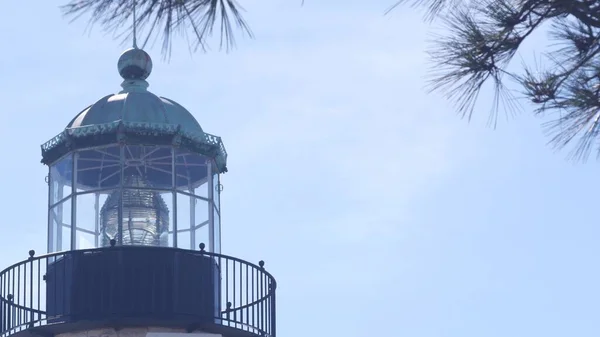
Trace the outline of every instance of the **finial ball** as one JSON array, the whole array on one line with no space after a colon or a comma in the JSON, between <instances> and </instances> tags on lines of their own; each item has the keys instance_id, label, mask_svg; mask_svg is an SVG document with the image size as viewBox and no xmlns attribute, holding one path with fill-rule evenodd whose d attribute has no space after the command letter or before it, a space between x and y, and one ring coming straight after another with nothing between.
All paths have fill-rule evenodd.
<instances>
[{"instance_id":1,"label":"finial ball","mask_svg":"<svg viewBox=\"0 0 600 337\"><path fill-rule=\"evenodd\" d=\"M152 61L149 55L143 49L131 48L122 53L118 61L118 69L122 78L126 80L144 80L149 77L152 70Z\"/></svg>"}]
</instances>

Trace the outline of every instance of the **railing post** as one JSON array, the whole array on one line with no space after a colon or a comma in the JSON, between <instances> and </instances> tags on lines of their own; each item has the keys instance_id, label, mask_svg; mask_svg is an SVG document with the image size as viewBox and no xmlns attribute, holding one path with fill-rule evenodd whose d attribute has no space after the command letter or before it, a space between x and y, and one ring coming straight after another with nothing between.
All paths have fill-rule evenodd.
<instances>
[{"instance_id":1,"label":"railing post","mask_svg":"<svg viewBox=\"0 0 600 337\"><path fill-rule=\"evenodd\" d=\"M7 332L13 329L13 321L14 317L13 312L13 306L14 308L13 301L14 297L12 294L8 294L7 298L8 300L7 321L7 326L5 330Z\"/></svg>"},{"instance_id":2,"label":"railing post","mask_svg":"<svg viewBox=\"0 0 600 337\"><path fill-rule=\"evenodd\" d=\"M231 323L230 320L230 313L232 305L232 303L231 302L227 302L226 317L228 325L232 324Z\"/></svg>"},{"instance_id":3,"label":"railing post","mask_svg":"<svg viewBox=\"0 0 600 337\"><path fill-rule=\"evenodd\" d=\"M259 279L259 287L260 291L258 295L260 300L258 304L259 316L259 328L264 334L266 329L266 316L265 314L266 310L264 300L264 295L265 288L264 290L265 267L265 263L262 259L259 262L260 271L261 271Z\"/></svg>"},{"instance_id":4,"label":"railing post","mask_svg":"<svg viewBox=\"0 0 600 337\"><path fill-rule=\"evenodd\" d=\"M269 289L271 293L271 325L270 329L271 335L272 337L276 337L276 284L275 286L272 282L269 286Z\"/></svg>"},{"instance_id":5,"label":"railing post","mask_svg":"<svg viewBox=\"0 0 600 337\"><path fill-rule=\"evenodd\" d=\"M34 249L29 251L29 255L30 273L30 285L29 289L30 309L30 319L29 328L32 328L34 325L35 315L34 317L33 298L33 283L34 285L33 278L33 273L34 257L35 253Z\"/></svg>"}]
</instances>

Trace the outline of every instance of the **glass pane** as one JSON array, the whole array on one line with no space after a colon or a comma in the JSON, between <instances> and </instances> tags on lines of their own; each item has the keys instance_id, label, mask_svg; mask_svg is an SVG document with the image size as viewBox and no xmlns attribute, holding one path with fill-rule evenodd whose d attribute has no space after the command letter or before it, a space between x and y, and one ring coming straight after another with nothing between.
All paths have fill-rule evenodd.
<instances>
[{"instance_id":1,"label":"glass pane","mask_svg":"<svg viewBox=\"0 0 600 337\"><path fill-rule=\"evenodd\" d=\"M51 232L49 236L50 244L50 252L62 251L71 249L70 244L71 213L71 198L69 198L64 201L56 205L50 209L49 214L51 220Z\"/></svg>"},{"instance_id":2,"label":"glass pane","mask_svg":"<svg viewBox=\"0 0 600 337\"><path fill-rule=\"evenodd\" d=\"M69 199L62 203L63 207L62 238L62 244L60 248L62 250L70 250L74 248L71 245L71 236L72 214L72 201L70 197Z\"/></svg>"},{"instance_id":3,"label":"glass pane","mask_svg":"<svg viewBox=\"0 0 600 337\"><path fill-rule=\"evenodd\" d=\"M194 223L196 228L203 226L207 224L209 219L208 206L208 202L202 199L198 198L196 198L195 212L194 219Z\"/></svg>"},{"instance_id":4,"label":"glass pane","mask_svg":"<svg viewBox=\"0 0 600 337\"><path fill-rule=\"evenodd\" d=\"M95 243L96 236L92 234L83 232L79 230L77 231L76 244L76 249L89 249L96 248Z\"/></svg>"},{"instance_id":5,"label":"glass pane","mask_svg":"<svg viewBox=\"0 0 600 337\"><path fill-rule=\"evenodd\" d=\"M104 191L103 193L99 193L98 208L99 209L95 209L95 216L98 220L98 225L96 229L97 237L95 243L95 247L103 247L103 236L101 229L102 227L102 211L103 207L110 196L111 195L116 193L115 190L110 190L108 191ZM105 239L104 241L109 245L110 242Z\"/></svg>"},{"instance_id":6,"label":"glass pane","mask_svg":"<svg viewBox=\"0 0 600 337\"><path fill-rule=\"evenodd\" d=\"M191 245L191 232L192 231L189 230L185 231L179 231L177 235L177 236L178 244L177 242L178 247L176 248L189 249L190 249Z\"/></svg>"},{"instance_id":7,"label":"glass pane","mask_svg":"<svg viewBox=\"0 0 600 337\"><path fill-rule=\"evenodd\" d=\"M210 186L208 181L198 184L195 190L194 194L201 197L207 198L209 197L208 192Z\"/></svg>"},{"instance_id":8,"label":"glass pane","mask_svg":"<svg viewBox=\"0 0 600 337\"><path fill-rule=\"evenodd\" d=\"M189 191L195 190L194 194L206 197L207 193L205 184L207 180L207 165L206 167L207 157L197 154L188 152L183 150L177 149L175 163L176 181L177 189ZM205 188L201 188L202 185Z\"/></svg>"},{"instance_id":9,"label":"glass pane","mask_svg":"<svg viewBox=\"0 0 600 337\"><path fill-rule=\"evenodd\" d=\"M194 209L194 202L196 198L185 195L186 194L177 193L177 225L178 231L187 230L191 229L191 225L194 221L195 213L190 211Z\"/></svg>"},{"instance_id":10,"label":"glass pane","mask_svg":"<svg viewBox=\"0 0 600 337\"><path fill-rule=\"evenodd\" d=\"M125 185L133 187L151 187L161 189L168 189L172 188L172 147L147 146L135 145L127 145L124 149L124 169Z\"/></svg>"},{"instance_id":11,"label":"glass pane","mask_svg":"<svg viewBox=\"0 0 600 337\"><path fill-rule=\"evenodd\" d=\"M195 213L195 233L194 237L195 248L197 251L199 243L204 243L206 247L205 250L210 250L209 229L209 215L208 208L210 203L200 198L196 198Z\"/></svg>"},{"instance_id":12,"label":"glass pane","mask_svg":"<svg viewBox=\"0 0 600 337\"><path fill-rule=\"evenodd\" d=\"M97 224L96 213L96 208L100 208L100 205L96 205L96 193L87 193L83 194L75 195L76 201L76 218L75 227L84 231L95 233ZM98 204L99 202L99 196L98 198Z\"/></svg>"},{"instance_id":13,"label":"glass pane","mask_svg":"<svg viewBox=\"0 0 600 337\"><path fill-rule=\"evenodd\" d=\"M118 221L119 214L120 190L115 190L110 194L108 195L105 201L101 204L99 212L99 236L100 234L99 243L99 247L109 247L112 239L118 242L119 219Z\"/></svg>"},{"instance_id":14,"label":"glass pane","mask_svg":"<svg viewBox=\"0 0 600 337\"><path fill-rule=\"evenodd\" d=\"M220 216L218 211L214 208L213 207L213 211L214 217L213 215L214 227L214 240L215 246L213 250L212 248L212 252L219 253L221 252L221 231Z\"/></svg>"},{"instance_id":15,"label":"glass pane","mask_svg":"<svg viewBox=\"0 0 600 337\"><path fill-rule=\"evenodd\" d=\"M49 183L51 186L50 204L52 205L66 197L67 197L71 194L72 172L72 167L73 163L71 155L68 155L53 163L50 168L50 179Z\"/></svg>"},{"instance_id":16,"label":"glass pane","mask_svg":"<svg viewBox=\"0 0 600 337\"><path fill-rule=\"evenodd\" d=\"M185 249L192 249L194 242L192 241L191 230L191 224L193 224L195 215L194 208L194 203L196 198L181 193L177 193L177 222L178 238L177 247Z\"/></svg>"},{"instance_id":17,"label":"glass pane","mask_svg":"<svg viewBox=\"0 0 600 337\"><path fill-rule=\"evenodd\" d=\"M168 234L164 236L165 240L164 243L166 248L167 247L174 247L174 242L173 238L174 236L173 232L169 232Z\"/></svg>"},{"instance_id":18,"label":"glass pane","mask_svg":"<svg viewBox=\"0 0 600 337\"><path fill-rule=\"evenodd\" d=\"M205 245L205 250L209 250L209 227L207 223L204 225L195 229L194 233L195 241L195 249L193 250L199 250L199 245L202 243L206 244Z\"/></svg>"},{"instance_id":19,"label":"glass pane","mask_svg":"<svg viewBox=\"0 0 600 337\"><path fill-rule=\"evenodd\" d=\"M77 184L76 187L78 192L102 188L112 188L120 186L120 150L119 146L104 147L79 151L75 154L77 171L76 180Z\"/></svg>"},{"instance_id":20,"label":"glass pane","mask_svg":"<svg viewBox=\"0 0 600 337\"><path fill-rule=\"evenodd\" d=\"M60 225L60 221L58 220L57 211L58 207L54 207L50 209L48 215L49 222L48 245L48 253L50 253L58 251L57 247L59 234Z\"/></svg>"},{"instance_id":21,"label":"glass pane","mask_svg":"<svg viewBox=\"0 0 600 337\"><path fill-rule=\"evenodd\" d=\"M91 247L87 248L95 248L101 246L100 233L100 224L101 220L100 213L101 209L105 203L109 195L115 193L115 191L104 191L103 193L93 192L76 195L76 221L75 226L79 233L85 233L91 235L91 239L87 236L81 237L86 240L90 240ZM79 234L76 237L78 247L80 246L79 241ZM104 243L109 244L110 239Z\"/></svg>"},{"instance_id":22,"label":"glass pane","mask_svg":"<svg viewBox=\"0 0 600 337\"><path fill-rule=\"evenodd\" d=\"M165 219L167 231L160 235L160 247L174 247L173 236L174 238L173 227L173 217L177 214L177 210L173 206L173 192L163 192L159 195L165 203L168 212Z\"/></svg>"},{"instance_id":23,"label":"glass pane","mask_svg":"<svg viewBox=\"0 0 600 337\"><path fill-rule=\"evenodd\" d=\"M214 204L217 209L220 209L220 175L218 174L214 174L212 180L213 184L212 188L213 194L213 198Z\"/></svg>"}]
</instances>

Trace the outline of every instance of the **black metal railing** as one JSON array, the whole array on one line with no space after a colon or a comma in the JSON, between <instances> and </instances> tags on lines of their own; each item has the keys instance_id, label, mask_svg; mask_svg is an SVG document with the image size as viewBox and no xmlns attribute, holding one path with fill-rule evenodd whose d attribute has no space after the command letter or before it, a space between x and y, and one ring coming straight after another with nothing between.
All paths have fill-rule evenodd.
<instances>
[{"instance_id":1,"label":"black metal railing","mask_svg":"<svg viewBox=\"0 0 600 337\"><path fill-rule=\"evenodd\" d=\"M211 325L238 329L261 336L276 337L276 282L273 276L265 270L263 260L256 265L237 258L205 251L202 243L199 251L157 247L137 246L118 246L94 249L69 251L37 256L30 250L28 259L13 265L0 272L0 336L8 336L27 329L42 329L62 323L71 323L81 320L102 320L104 314L110 313L112 322L117 317L146 317L153 319L164 317L185 317L187 321L200 327ZM209 262L211 268L200 271L192 270L200 260ZM204 310L206 305L197 306L194 302L206 302L212 310ZM161 266L155 268L157 257L164 257ZM136 263L124 266L123 260L133 259ZM168 293L162 290L166 285L172 288ZM192 261L186 265L180 261Z\"/></svg>"}]
</instances>

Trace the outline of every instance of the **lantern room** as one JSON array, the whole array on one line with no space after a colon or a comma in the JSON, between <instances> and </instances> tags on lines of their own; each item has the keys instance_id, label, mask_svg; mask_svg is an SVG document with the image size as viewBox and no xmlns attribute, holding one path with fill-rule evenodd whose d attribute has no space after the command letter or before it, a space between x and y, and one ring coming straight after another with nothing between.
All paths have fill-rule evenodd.
<instances>
[{"instance_id":1,"label":"lantern room","mask_svg":"<svg viewBox=\"0 0 600 337\"><path fill-rule=\"evenodd\" d=\"M121 92L104 97L79 113L63 131L42 146L42 162L49 166L48 184L49 188L48 217L48 252L104 247L114 245L156 246L195 249L199 243L206 243L208 252L220 253L220 174L226 171L227 155L220 138L206 133L192 115L175 101L149 93L147 79L152 69L152 61L145 51L134 48L123 52L118 63L118 70L123 79Z\"/></svg>"},{"instance_id":2,"label":"lantern room","mask_svg":"<svg viewBox=\"0 0 600 337\"><path fill-rule=\"evenodd\" d=\"M257 264L221 254L221 237L220 174L226 172L227 155L220 137L206 134L194 117L175 101L149 93L147 79L152 69L152 61L146 52L136 47L123 52L118 63L118 69L123 80L120 92L106 96L81 111L67 125L65 129L42 146L42 163L48 165L48 254L36 254L35 250L29 250L27 259L0 270L0 335L7 337L51 336L62 337L135 334L144 337L151 337L154 332L175 337L185 332L188 336L239 337L276 337L276 282L261 259Z\"/></svg>"}]
</instances>

